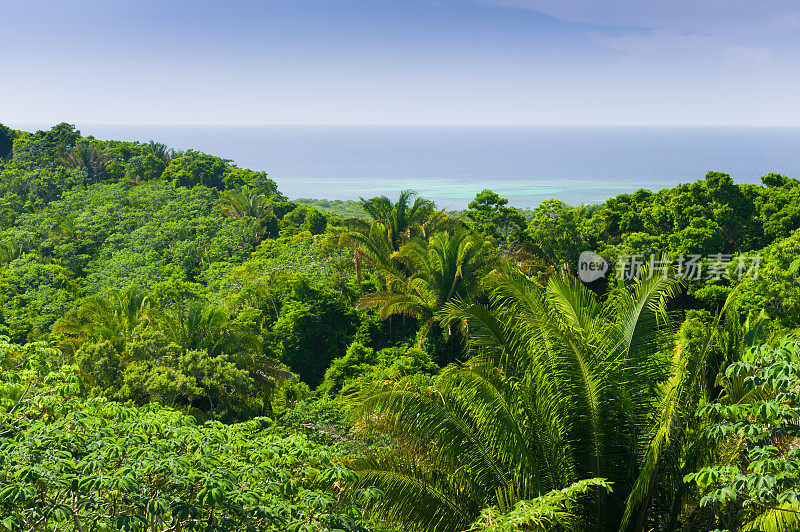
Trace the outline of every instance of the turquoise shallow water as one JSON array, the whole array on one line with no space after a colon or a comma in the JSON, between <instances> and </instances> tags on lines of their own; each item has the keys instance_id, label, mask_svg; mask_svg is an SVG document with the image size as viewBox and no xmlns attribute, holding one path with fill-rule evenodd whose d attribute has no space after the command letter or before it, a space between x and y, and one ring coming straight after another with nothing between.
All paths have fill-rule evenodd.
<instances>
[{"instance_id":1,"label":"turquoise shallow water","mask_svg":"<svg viewBox=\"0 0 800 532\"><path fill-rule=\"evenodd\" d=\"M597 203L613 195L646 187L653 190L699 179L710 169L729 172L737 182L758 182L760 176L772 171L800 177L800 128L779 127L698 127L448 126L289 126L102 125L78 124L83 134L104 138L147 141L153 139L181 149L193 148L234 160L240 166L267 171L289 197L347 199L384 194L394 197L401 188L411 188L449 208L462 208L481 190L488 187L509 198L514 206L529 207L552 196L570 203ZM25 130L45 126L16 124Z\"/></svg>"}]
</instances>

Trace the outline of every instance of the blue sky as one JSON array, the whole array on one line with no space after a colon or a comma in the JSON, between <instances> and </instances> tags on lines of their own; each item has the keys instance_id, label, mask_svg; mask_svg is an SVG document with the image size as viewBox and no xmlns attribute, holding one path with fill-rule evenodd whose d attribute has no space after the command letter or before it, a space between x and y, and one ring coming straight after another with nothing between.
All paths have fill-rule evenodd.
<instances>
[{"instance_id":1,"label":"blue sky","mask_svg":"<svg viewBox=\"0 0 800 532\"><path fill-rule=\"evenodd\" d=\"M67 121L84 123L377 124L715 124L799 125L800 3L795 0L361 0L168 1L29 0L22 2L0 1L0 122L12 124Z\"/></svg>"}]
</instances>

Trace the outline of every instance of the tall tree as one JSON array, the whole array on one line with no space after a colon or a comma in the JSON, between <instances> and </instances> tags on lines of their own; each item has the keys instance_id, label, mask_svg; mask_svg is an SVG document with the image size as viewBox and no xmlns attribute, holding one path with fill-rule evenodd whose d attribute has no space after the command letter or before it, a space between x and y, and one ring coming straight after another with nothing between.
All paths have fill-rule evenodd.
<instances>
[{"instance_id":1,"label":"tall tree","mask_svg":"<svg viewBox=\"0 0 800 532\"><path fill-rule=\"evenodd\" d=\"M419 338L420 344L438 323L436 313L450 301L457 299L465 301L475 296L479 291L479 282L489 268L487 243L483 238L462 229L451 236L446 232L438 232L427 241L416 237L401 247L395 258L406 266L406 271L411 272L410 276L396 268L382 270L386 278L387 290L366 295L360 299L360 306L378 307L382 320L394 314L410 315L420 321L421 328Z\"/></svg>"},{"instance_id":2,"label":"tall tree","mask_svg":"<svg viewBox=\"0 0 800 532\"><path fill-rule=\"evenodd\" d=\"M526 231L530 239L529 245L534 256L544 265L559 267L563 264L575 265L581 252L592 248L590 240L590 223L584 206L573 207L554 199L550 199L542 202L534 211L534 216Z\"/></svg>"},{"instance_id":3,"label":"tall tree","mask_svg":"<svg viewBox=\"0 0 800 532\"><path fill-rule=\"evenodd\" d=\"M376 197L369 199L360 198L362 208L372 220L350 219L346 221L346 229L338 236L338 244L348 246L353 249L357 278L360 285L363 261L367 260L374 265L386 269L391 269L390 256L399 250L401 245L416 235L423 236L431 235L438 229L449 223L445 213L435 210L434 202L417 197L416 191L403 190L395 203L385 196Z\"/></svg>"},{"instance_id":4,"label":"tall tree","mask_svg":"<svg viewBox=\"0 0 800 532\"><path fill-rule=\"evenodd\" d=\"M474 222L478 230L497 239L505 247L513 246L523 235L526 225L526 221L524 217L517 209L507 206L508 200L488 189L486 189L476 195L475 199L468 205L467 217Z\"/></svg>"},{"instance_id":5,"label":"tall tree","mask_svg":"<svg viewBox=\"0 0 800 532\"><path fill-rule=\"evenodd\" d=\"M431 216L436 210L433 202L417 196L417 193L411 190L402 190L397 201L393 203L386 195L369 199L360 198L362 208L374 221L383 225L387 232L386 236L393 250L397 251L404 242L409 240L415 233Z\"/></svg>"}]
</instances>

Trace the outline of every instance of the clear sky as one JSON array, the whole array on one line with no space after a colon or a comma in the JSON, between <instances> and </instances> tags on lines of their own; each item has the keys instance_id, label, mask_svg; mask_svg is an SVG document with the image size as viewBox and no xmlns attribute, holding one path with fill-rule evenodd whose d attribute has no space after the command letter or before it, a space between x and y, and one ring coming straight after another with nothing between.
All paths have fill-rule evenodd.
<instances>
[{"instance_id":1,"label":"clear sky","mask_svg":"<svg viewBox=\"0 0 800 532\"><path fill-rule=\"evenodd\" d=\"M800 125L800 2L796 0L595 0L145 0L0 0L0 122L10 124L65 121L87 123L376 124L707 124Z\"/></svg>"}]
</instances>

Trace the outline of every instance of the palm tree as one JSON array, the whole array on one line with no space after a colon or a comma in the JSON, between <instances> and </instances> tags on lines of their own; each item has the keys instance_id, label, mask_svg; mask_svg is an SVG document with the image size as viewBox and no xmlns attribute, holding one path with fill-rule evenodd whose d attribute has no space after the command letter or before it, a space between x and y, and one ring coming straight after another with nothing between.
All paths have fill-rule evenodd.
<instances>
[{"instance_id":1,"label":"palm tree","mask_svg":"<svg viewBox=\"0 0 800 532\"><path fill-rule=\"evenodd\" d=\"M261 218L271 213L271 207L269 206L267 196L255 189L245 186L236 186L235 189L224 191L220 193L223 212L236 219L241 219L246 217Z\"/></svg>"},{"instance_id":2,"label":"palm tree","mask_svg":"<svg viewBox=\"0 0 800 532\"><path fill-rule=\"evenodd\" d=\"M335 238L339 246L349 246L353 252L357 281L360 286L362 279L362 268L365 260L374 265L390 272L394 267L391 261L391 256L395 251L386 237L387 231L386 226L379 222L368 224L362 220L354 219L345 220L345 231Z\"/></svg>"},{"instance_id":3,"label":"palm tree","mask_svg":"<svg viewBox=\"0 0 800 532\"><path fill-rule=\"evenodd\" d=\"M723 456L737 456L736 448L716 449L703 436L704 421L695 417L694 413L701 404L716 402L732 404L757 400L741 380L724 378L725 371L731 363L739 360L748 349L759 344L764 338L768 321L764 314L750 314L743 320L739 311L738 290L734 289L712 322L708 324L689 319L682 328L675 351L666 370L668 376L655 393L652 419L648 430L641 435L639 453L642 457L637 478L628 498L620 530L643 530L649 521L657 521L662 530L675 530L681 516L693 522L704 521L706 527L712 528L713 516L709 509L694 506L694 494L683 480L685 475L718 460Z\"/></svg>"},{"instance_id":4,"label":"palm tree","mask_svg":"<svg viewBox=\"0 0 800 532\"><path fill-rule=\"evenodd\" d=\"M264 355L262 340L254 330L236 322L225 308L200 301L193 301L186 306L170 312L161 312L156 315L157 323L164 331L168 339L187 350L206 350L211 356L228 355L241 368L248 371L269 398L278 384L287 380L295 380L294 375L277 359Z\"/></svg>"},{"instance_id":5,"label":"palm tree","mask_svg":"<svg viewBox=\"0 0 800 532\"><path fill-rule=\"evenodd\" d=\"M391 269L389 257L414 236L428 237L437 231L452 224L445 211L435 211L435 204L431 201L418 197L416 192L409 190L402 190L397 202L392 202L386 195L368 199L360 198L362 208L369 216L371 220L351 219L345 222L346 229L338 236L338 246L346 245L353 248L357 279L361 284L362 261L366 259L376 266Z\"/></svg>"},{"instance_id":6,"label":"palm tree","mask_svg":"<svg viewBox=\"0 0 800 532\"><path fill-rule=\"evenodd\" d=\"M455 218L450 216L444 209L431 212L427 219L420 224L416 226L416 232L421 239L427 240L437 233L444 231L454 232L464 228L461 218Z\"/></svg>"},{"instance_id":7,"label":"palm tree","mask_svg":"<svg viewBox=\"0 0 800 532\"><path fill-rule=\"evenodd\" d=\"M176 151L167 147L165 144L150 140L149 142L145 147L145 151L162 160L166 166L169 164L171 160L177 156Z\"/></svg>"},{"instance_id":8,"label":"palm tree","mask_svg":"<svg viewBox=\"0 0 800 532\"><path fill-rule=\"evenodd\" d=\"M478 284L488 269L488 259L487 242L482 238L462 229L451 236L445 232L438 232L427 241L420 238L414 238L402 247L393 257L406 266L405 270L413 273L409 278L400 269L392 267L382 270L386 279L387 291L365 295L358 303L363 307L377 307L383 320L396 313L415 317L421 324L419 339L420 344L438 322L436 314L448 302L456 298L464 300L478 291Z\"/></svg>"},{"instance_id":9,"label":"palm tree","mask_svg":"<svg viewBox=\"0 0 800 532\"><path fill-rule=\"evenodd\" d=\"M85 142L79 142L69 150L65 156L61 159L61 163L70 168L81 168L85 169L88 183L98 183L104 178L107 164L112 160L109 155L97 149L93 143Z\"/></svg>"},{"instance_id":10,"label":"palm tree","mask_svg":"<svg viewBox=\"0 0 800 532\"><path fill-rule=\"evenodd\" d=\"M422 226L435 212L434 202L417 197L417 193L411 190L402 190L397 201L393 203L386 195L368 199L360 198L362 209L372 218L373 222L380 222L387 231L386 237L394 251L398 251L402 243L410 239L418 228Z\"/></svg>"},{"instance_id":11,"label":"palm tree","mask_svg":"<svg viewBox=\"0 0 800 532\"><path fill-rule=\"evenodd\" d=\"M0 244L0 264L7 266L11 262L16 259L20 258L24 253L23 249L15 242L6 243Z\"/></svg>"},{"instance_id":12,"label":"palm tree","mask_svg":"<svg viewBox=\"0 0 800 532\"><path fill-rule=\"evenodd\" d=\"M228 311L222 307L208 304L202 301L194 301L183 307L170 312L161 312L156 315L156 320L169 340L187 350L206 350L212 355L217 355L222 353L233 354L250 351L257 352L261 350L261 340L255 332L239 325L232 320Z\"/></svg>"},{"instance_id":13,"label":"palm tree","mask_svg":"<svg viewBox=\"0 0 800 532\"><path fill-rule=\"evenodd\" d=\"M514 501L535 498L550 490L564 488L579 479L604 478L613 482L615 495L598 494L592 499L587 526L606 531L618 525L637 471L637 448L643 420L653 413L653 403L647 400L647 386L666 378L656 354L660 335L669 324L664 302L675 294L677 283L660 277L635 283L601 306L592 292L573 279L552 276L546 288L518 274L502 274L492 284L491 306L451 301L439 315L443 323L463 323L473 355L465 365L448 367L435 383L417 377L378 383L362 393L356 411L356 427L368 435L383 434L391 444L354 460L352 465L359 473L359 485L376 485L385 491L388 512L417 530L456 531L467 529L484 507L508 507Z\"/></svg>"},{"instance_id":14,"label":"palm tree","mask_svg":"<svg viewBox=\"0 0 800 532\"><path fill-rule=\"evenodd\" d=\"M109 341L120 350L133 336L134 329L142 323L149 323L152 317L149 298L137 287L132 287L124 291L112 290L105 296L95 296L87 298L75 311L66 316L55 325L54 332L65 335L64 345L69 349L75 349L85 342L96 342Z\"/></svg>"}]
</instances>

